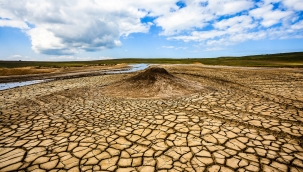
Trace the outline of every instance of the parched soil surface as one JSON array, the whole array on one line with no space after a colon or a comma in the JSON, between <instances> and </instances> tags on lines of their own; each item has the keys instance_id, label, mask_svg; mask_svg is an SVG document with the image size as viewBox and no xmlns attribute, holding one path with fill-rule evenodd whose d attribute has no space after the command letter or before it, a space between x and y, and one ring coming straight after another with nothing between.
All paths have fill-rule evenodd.
<instances>
[{"instance_id":1,"label":"parched soil surface","mask_svg":"<svg viewBox=\"0 0 303 172\"><path fill-rule=\"evenodd\" d=\"M199 84L203 88L184 94L160 98L155 95L148 97L132 97L112 95L103 90L118 83L127 82L135 85L144 79L145 73L122 74L88 77L56 81L0 91L0 171L140 171L144 172L155 171L220 171L224 172L235 171L284 171L299 172L303 170L303 71L287 69L220 68L207 67L200 65L167 65L162 67L167 70L167 74L160 71L160 79L166 80L170 78L173 85L182 81ZM147 83L144 88L149 88Z\"/></svg>"}]
</instances>

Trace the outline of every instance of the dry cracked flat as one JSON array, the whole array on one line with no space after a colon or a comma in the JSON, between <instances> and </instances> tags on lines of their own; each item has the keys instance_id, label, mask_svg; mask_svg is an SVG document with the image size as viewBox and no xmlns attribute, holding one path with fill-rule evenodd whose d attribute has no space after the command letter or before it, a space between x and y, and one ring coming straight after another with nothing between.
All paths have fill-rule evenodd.
<instances>
[{"instance_id":1,"label":"dry cracked flat","mask_svg":"<svg viewBox=\"0 0 303 172\"><path fill-rule=\"evenodd\" d=\"M270 171L284 171L299 172L303 170L303 72L299 70L275 69L216 68L199 66L172 66L164 66L173 76L189 83L197 82L202 88L186 94L175 94L169 91L170 96L163 98L145 98L131 98L115 95L103 94L105 88L134 77L138 74L107 75L58 81L17 88L0 92L0 171L140 171L144 172L155 171Z\"/></svg>"}]
</instances>

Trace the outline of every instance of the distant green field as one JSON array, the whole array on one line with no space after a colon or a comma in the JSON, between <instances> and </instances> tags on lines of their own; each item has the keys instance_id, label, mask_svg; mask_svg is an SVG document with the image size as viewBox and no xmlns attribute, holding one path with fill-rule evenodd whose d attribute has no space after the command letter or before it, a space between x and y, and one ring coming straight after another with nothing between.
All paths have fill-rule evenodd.
<instances>
[{"instance_id":1,"label":"distant green field","mask_svg":"<svg viewBox=\"0 0 303 172\"><path fill-rule=\"evenodd\" d=\"M207 58L195 58L173 59L165 58L141 59L137 58L115 59L109 60L87 61L67 61L63 62L33 61L0 61L0 68L7 68L26 67L30 66L41 67L52 67L56 68L67 67L97 66L98 65L113 65L121 63L137 63L160 64L184 64L201 63L207 65L216 65L235 66L258 67L288 67L303 68L303 52L296 52L292 53L282 53L278 54L258 55L238 57L229 57Z\"/></svg>"}]
</instances>

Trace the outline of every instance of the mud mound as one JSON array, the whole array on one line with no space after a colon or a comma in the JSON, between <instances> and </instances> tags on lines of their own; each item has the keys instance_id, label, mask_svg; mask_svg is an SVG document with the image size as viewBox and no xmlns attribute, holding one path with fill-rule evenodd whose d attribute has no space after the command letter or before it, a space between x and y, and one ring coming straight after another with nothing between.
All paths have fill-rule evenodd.
<instances>
[{"instance_id":1,"label":"mud mound","mask_svg":"<svg viewBox=\"0 0 303 172\"><path fill-rule=\"evenodd\" d=\"M163 68L156 67L152 67L147 69L143 72L129 78L110 85L106 86L101 89L102 93L108 95L117 97L142 98L159 98L177 96L194 93L202 89L202 88L199 84L179 78L174 76L168 72Z\"/></svg>"},{"instance_id":2,"label":"mud mound","mask_svg":"<svg viewBox=\"0 0 303 172\"><path fill-rule=\"evenodd\" d=\"M146 85L153 84L157 81L164 80L162 79L167 79L168 81L174 78L174 76L170 74L163 68L155 67L151 67L153 68L149 68L143 72L126 80L126 81L131 82L138 83L136 84L142 85Z\"/></svg>"}]
</instances>

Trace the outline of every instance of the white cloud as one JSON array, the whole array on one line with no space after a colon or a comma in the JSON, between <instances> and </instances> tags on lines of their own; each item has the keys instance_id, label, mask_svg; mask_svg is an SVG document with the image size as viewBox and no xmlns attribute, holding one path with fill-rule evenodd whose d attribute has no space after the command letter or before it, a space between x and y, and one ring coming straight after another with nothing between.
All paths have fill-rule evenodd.
<instances>
[{"instance_id":1,"label":"white cloud","mask_svg":"<svg viewBox=\"0 0 303 172\"><path fill-rule=\"evenodd\" d=\"M214 20L217 16L224 15L231 15L241 11L249 9L253 7L253 2L248 0L239 0L235 1L231 0L212 0L208 2L206 6L202 6L200 3L204 1L194 0L186 0L186 7L172 11L171 12L161 16L155 20L155 23L163 28L163 32L160 34L162 35L168 36L172 35L176 35L185 31L189 31L197 29L201 29L208 25L210 21Z\"/></svg>"},{"instance_id":2,"label":"white cloud","mask_svg":"<svg viewBox=\"0 0 303 172\"><path fill-rule=\"evenodd\" d=\"M232 30L227 29L223 30L215 30L199 32L196 31L191 33L190 35L184 36L186 35L171 37L170 39L182 40L186 42L190 41L194 41L201 42L199 46L206 47L206 51L214 50L219 46L220 48L233 45L250 40L259 40L268 38L269 39L274 39L299 38L303 37L300 33L301 32L294 32L292 29L284 30L286 28L274 28L266 30L250 31L249 29L245 29L240 32L235 32ZM301 22L296 25L295 24L293 29L302 29L303 27L301 27Z\"/></svg>"},{"instance_id":3,"label":"white cloud","mask_svg":"<svg viewBox=\"0 0 303 172\"><path fill-rule=\"evenodd\" d=\"M214 27L219 29L220 30L228 30L230 32L237 32L256 27L256 24L254 24L252 18L250 16L244 15L242 16L238 16L231 18L222 20L218 22L214 23Z\"/></svg>"},{"instance_id":4,"label":"white cloud","mask_svg":"<svg viewBox=\"0 0 303 172\"><path fill-rule=\"evenodd\" d=\"M291 8L297 11L303 10L303 4L302 0L283 0L282 3L289 8Z\"/></svg>"},{"instance_id":5,"label":"white cloud","mask_svg":"<svg viewBox=\"0 0 303 172\"><path fill-rule=\"evenodd\" d=\"M249 0L209 0L207 8L217 15L231 15L242 11L247 10L253 7L254 5L253 1Z\"/></svg>"},{"instance_id":6,"label":"white cloud","mask_svg":"<svg viewBox=\"0 0 303 172\"><path fill-rule=\"evenodd\" d=\"M10 20L0 20L0 26L4 26L17 27L23 29L29 29L25 23L26 21L35 27L26 32L31 38L33 50L38 53L49 54L74 54L83 51L99 51L105 49L117 47L122 45L119 39L122 36L127 36L132 33L140 32L147 33L152 23L141 23L140 19L147 15L147 11L140 11L138 7L131 4L135 2L122 3L118 0L108 1L96 1L76 0L72 2L68 0L56 1L39 0L15 1L12 3L11 1L5 0L0 8L0 17L10 19Z\"/></svg>"},{"instance_id":7,"label":"white cloud","mask_svg":"<svg viewBox=\"0 0 303 172\"><path fill-rule=\"evenodd\" d=\"M205 51L220 51L225 49L222 47L208 47L203 50Z\"/></svg>"},{"instance_id":8,"label":"white cloud","mask_svg":"<svg viewBox=\"0 0 303 172\"><path fill-rule=\"evenodd\" d=\"M125 7L129 6L141 9L144 11L148 12L148 16L152 16L156 17L161 16L165 16L170 13L171 9L176 10L178 9L178 7L175 3L179 1L180 0L139 0L141 1L135 0L125 0L123 1L118 1L121 5L121 7ZM116 4L114 1L114 6L118 5L116 0Z\"/></svg>"},{"instance_id":9,"label":"white cloud","mask_svg":"<svg viewBox=\"0 0 303 172\"><path fill-rule=\"evenodd\" d=\"M171 37L168 39L175 40L182 40L186 42L193 41L201 41L214 38L219 37L226 34L226 32L224 31L214 30L210 30L212 31L194 31L189 35L184 35Z\"/></svg>"},{"instance_id":10,"label":"white cloud","mask_svg":"<svg viewBox=\"0 0 303 172\"><path fill-rule=\"evenodd\" d=\"M37 27L39 28L35 28L28 31L27 34L30 35L32 44L32 48L35 52L39 53L48 54L72 54L76 53L76 50L75 49L71 47L67 47L67 45L63 44L63 42L61 38L55 36L53 32L46 30L48 29L41 28Z\"/></svg>"},{"instance_id":11,"label":"white cloud","mask_svg":"<svg viewBox=\"0 0 303 172\"><path fill-rule=\"evenodd\" d=\"M291 26L291 28L296 30L303 29L303 20L301 21L300 21Z\"/></svg>"},{"instance_id":12,"label":"white cloud","mask_svg":"<svg viewBox=\"0 0 303 172\"><path fill-rule=\"evenodd\" d=\"M263 0L262 2L261 0L261 5L263 3L265 5L277 3L279 3L283 0Z\"/></svg>"},{"instance_id":13,"label":"white cloud","mask_svg":"<svg viewBox=\"0 0 303 172\"><path fill-rule=\"evenodd\" d=\"M262 20L261 24L266 27L269 27L280 22L283 18L289 17L294 13L291 11L287 11L275 10L271 10L273 9L273 5L270 4L259 8L254 9L249 12L250 15L258 19L262 19Z\"/></svg>"},{"instance_id":14,"label":"white cloud","mask_svg":"<svg viewBox=\"0 0 303 172\"><path fill-rule=\"evenodd\" d=\"M169 49L180 50L184 50L188 48L189 47L182 47L168 46L161 46L161 48Z\"/></svg>"},{"instance_id":15,"label":"white cloud","mask_svg":"<svg viewBox=\"0 0 303 172\"><path fill-rule=\"evenodd\" d=\"M170 12L170 13L164 16L161 16L155 20L155 23L163 28L163 33L162 31L161 35L173 35L178 34L183 31L186 31L191 30L195 28L203 28L206 24L207 26L207 22L215 18L214 17L213 15L206 12L206 9L202 8L202 7L195 3L191 3L193 4L187 4L189 5L184 8L182 8L174 12Z\"/></svg>"},{"instance_id":16,"label":"white cloud","mask_svg":"<svg viewBox=\"0 0 303 172\"><path fill-rule=\"evenodd\" d=\"M161 46L161 48L172 49L175 47L173 46Z\"/></svg>"},{"instance_id":17,"label":"white cloud","mask_svg":"<svg viewBox=\"0 0 303 172\"><path fill-rule=\"evenodd\" d=\"M0 19L0 27L10 27L22 29L29 29L28 25L24 22L20 21L8 20Z\"/></svg>"}]
</instances>

